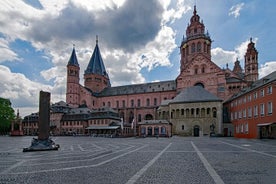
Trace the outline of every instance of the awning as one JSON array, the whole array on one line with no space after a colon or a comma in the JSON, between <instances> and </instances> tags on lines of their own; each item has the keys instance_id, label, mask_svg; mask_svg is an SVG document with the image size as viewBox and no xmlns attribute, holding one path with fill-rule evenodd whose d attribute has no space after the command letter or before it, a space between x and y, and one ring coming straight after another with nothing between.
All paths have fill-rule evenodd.
<instances>
[{"instance_id":1,"label":"awning","mask_svg":"<svg viewBox=\"0 0 276 184\"><path fill-rule=\"evenodd\" d=\"M268 123L261 123L257 125L258 127L261 126L267 126L275 123L276 122L272 122Z\"/></svg>"},{"instance_id":2,"label":"awning","mask_svg":"<svg viewBox=\"0 0 276 184\"><path fill-rule=\"evenodd\" d=\"M85 129L92 130L114 130L120 128L120 126L90 126Z\"/></svg>"}]
</instances>

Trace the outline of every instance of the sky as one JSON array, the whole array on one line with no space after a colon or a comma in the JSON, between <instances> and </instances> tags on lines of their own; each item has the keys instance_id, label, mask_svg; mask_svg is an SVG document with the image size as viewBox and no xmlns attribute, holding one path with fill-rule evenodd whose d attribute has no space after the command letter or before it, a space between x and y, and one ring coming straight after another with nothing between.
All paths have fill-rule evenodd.
<instances>
[{"instance_id":1,"label":"sky","mask_svg":"<svg viewBox=\"0 0 276 184\"><path fill-rule=\"evenodd\" d=\"M80 67L80 83L83 84L83 74L95 47L97 34L99 39L99 45L103 60L111 81L111 85L115 86L160 81L173 80L178 76L180 69L180 55L179 47L193 12L194 5L196 5L197 11L213 41L211 53L213 62L222 68L226 68L227 63L232 70L234 61L238 58L244 68L244 55L251 37L259 53L259 72L260 78L276 70L276 35L274 30L276 26L274 9L276 5L276 0L234 0L230 1L226 0L100 0L1 0L0 7L0 97L10 99L13 109L19 109L21 117L38 111L39 90L51 92L51 102L65 101L66 87L66 67L74 45Z\"/></svg>"}]
</instances>

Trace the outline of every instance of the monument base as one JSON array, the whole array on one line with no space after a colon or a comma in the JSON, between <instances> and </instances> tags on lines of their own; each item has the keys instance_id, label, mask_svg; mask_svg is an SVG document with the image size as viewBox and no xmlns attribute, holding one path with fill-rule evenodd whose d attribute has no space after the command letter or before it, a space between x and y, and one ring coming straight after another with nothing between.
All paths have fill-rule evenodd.
<instances>
[{"instance_id":1,"label":"monument base","mask_svg":"<svg viewBox=\"0 0 276 184\"><path fill-rule=\"evenodd\" d=\"M26 148L23 148L23 152L41 151L47 151L58 150L60 146L58 145L60 144L55 144L55 142L48 138L49 139L43 140L38 140L40 139L33 138L32 142L30 147Z\"/></svg>"}]
</instances>

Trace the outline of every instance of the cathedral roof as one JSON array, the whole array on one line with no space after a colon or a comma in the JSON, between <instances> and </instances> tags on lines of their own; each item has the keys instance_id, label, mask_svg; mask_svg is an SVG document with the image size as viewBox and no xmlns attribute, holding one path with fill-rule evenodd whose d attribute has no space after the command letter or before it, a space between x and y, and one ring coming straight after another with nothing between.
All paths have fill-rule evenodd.
<instances>
[{"instance_id":1,"label":"cathedral roof","mask_svg":"<svg viewBox=\"0 0 276 184\"><path fill-rule=\"evenodd\" d=\"M85 74L97 74L107 76L107 74L101 55L100 50L98 44L98 38L96 41L96 45L93 52L92 57L91 57L88 65L85 71Z\"/></svg>"},{"instance_id":2,"label":"cathedral roof","mask_svg":"<svg viewBox=\"0 0 276 184\"><path fill-rule=\"evenodd\" d=\"M100 97L109 96L115 96L119 95L136 94L143 93L156 92L160 92L176 90L176 84L175 80L170 80L172 81L166 81L149 83L139 84L130 85L113 87L109 87L104 89L101 93L97 94L97 96L102 96Z\"/></svg>"},{"instance_id":3,"label":"cathedral roof","mask_svg":"<svg viewBox=\"0 0 276 184\"><path fill-rule=\"evenodd\" d=\"M77 58L75 51L75 49L74 47L70 58L68 62L68 65L79 66Z\"/></svg>"},{"instance_id":4,"label":"cathedral roof","mask_svg":"<svg viewBox=\"0 0 276 184\"><path fill-rule=\"evenodd\" d=\"M203 88L199 86L194 86L186 88L179 93L170 103L185 103L202 102L221 101L223 100L219 98L213 94Z\"/></svg>"}]
</instances>

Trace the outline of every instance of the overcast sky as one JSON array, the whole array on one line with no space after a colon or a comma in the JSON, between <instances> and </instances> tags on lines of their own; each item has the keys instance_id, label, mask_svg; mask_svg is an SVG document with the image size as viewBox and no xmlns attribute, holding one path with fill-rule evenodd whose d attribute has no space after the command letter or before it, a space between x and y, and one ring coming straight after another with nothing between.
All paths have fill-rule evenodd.
<instances>
[{"instance_id":1,"label":"overcast sky","mask_svg":"<svg viewBox=\"0 0 276 184\"><path fill-rule=\"evenodd\" d=\"M63 100L65 101L66 85L66 68L74 43L81 70L81 81L83 85L83 72L86 68L95 46L97 34L99 38L99 45L104 62L111 81L112 86L150 82L155 81L174 80L179 73L180 62L179 47L193 11L193 6L196 1L197 11L210 35L212 40L212 61L224 69L228 63L231 70L237 57L244 68L244 54L251 36L259 53L259 72L262 77L276 70L276 35L274 30L276 26L275 15L276 0L253 0L249 1L235 0L158 0L74 0L0 0L0 97L11 99L14 109L19 109L22 116L38 111L39 90L50 91L53 103Z\"/></svg>"}]
</instances>

